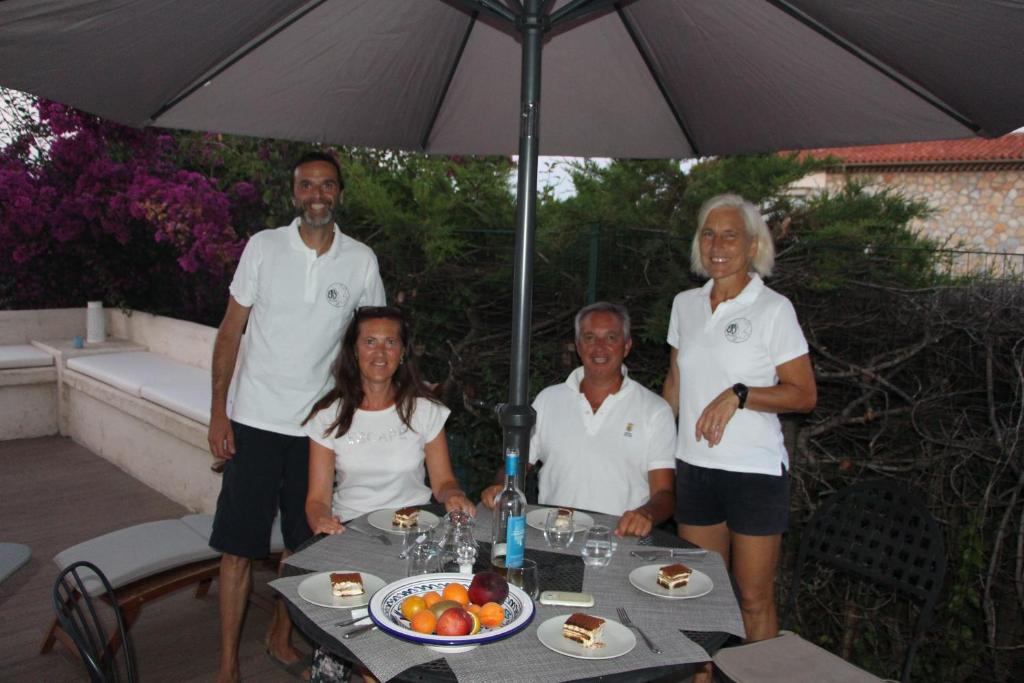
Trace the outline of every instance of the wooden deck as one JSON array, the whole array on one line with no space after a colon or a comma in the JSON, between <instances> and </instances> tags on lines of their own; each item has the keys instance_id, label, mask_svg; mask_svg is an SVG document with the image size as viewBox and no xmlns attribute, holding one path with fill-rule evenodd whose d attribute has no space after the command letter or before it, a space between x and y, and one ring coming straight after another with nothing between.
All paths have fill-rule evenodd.
<instances>
[{"instance_id":1,"label":"wooden deck","mask_svg":"<svg viewBox=\"0 0 1024 683\"><path fill-rule=\"evenodd\" d=\"M88 681L84 668L60 645L44 656L36 653L53 614L50 594L57 571L51 558L66 547L112 530L147 521L179 517L190 512L141 483L113 465L64 437L43 438L0 442L0 540L26 544L32 549L31 561L0 586L0 680L44 682ZM146 606L132 631L140 677L145 682L213 681L217 669L218 641L217 582L207 597L197 600L186 590L164 597ZM241 669L244 682L279 682L296 680L276 667L264 653L263 639L269 618L262 610L250 608L244 630L241 648ZM266 584L275 577L269 569L258 569L253 581L259 594L272 595ZM295 645L308 652L310 647L297 636Z\"/></svg>"}]
</instances>

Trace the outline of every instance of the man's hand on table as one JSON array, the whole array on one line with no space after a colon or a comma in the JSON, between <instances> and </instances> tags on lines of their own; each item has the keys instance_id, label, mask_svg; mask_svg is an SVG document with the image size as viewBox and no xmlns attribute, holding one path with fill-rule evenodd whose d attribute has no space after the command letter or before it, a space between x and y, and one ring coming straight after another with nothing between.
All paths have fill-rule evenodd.
<instances>
[{"instance_id":1,"label":"man's hand on table","mask_svg":"<svg viewBox=\"0 0 1024 683\"><path fill-rule=\"evenodd\" d=\"M649 535L653 527L653 517L645 508L641 507L634 510L630 510L624 513L620 520L614 532L617 537L634 536L643 537Z\"/></svg>"},{"instance_id":2,"label":"man's hand on table","mask_svg":"<svg viewBox=\"0 0 1024 683\"><path fill-rule=\"evenodd\" d=\"M489 509L493 509L495 505L496 499L504 487L502 484L492 484L481 491L481 504L482 504Z\"/></svg>"}]
</instances>

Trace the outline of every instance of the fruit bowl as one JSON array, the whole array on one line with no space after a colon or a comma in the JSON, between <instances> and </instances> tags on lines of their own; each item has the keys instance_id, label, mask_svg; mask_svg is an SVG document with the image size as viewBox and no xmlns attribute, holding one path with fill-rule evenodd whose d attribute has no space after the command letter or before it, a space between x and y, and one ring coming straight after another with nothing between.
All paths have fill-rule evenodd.
<instances>
[{"instance_id":1,"label":"fruit bowl","mask_svg":"<svg viewBox=\"0 0 1024 683\"><path fill-rule=\"evenodd\" d=\"M525 628L533 618L535 610L532 600L525 592L515 586L508 586L509 593L502 605L506 616L501 626L480 630L476 635L454 636L418 633L410 628L408 620L402 615L401 604L407 597L433 591L441 592L448 583L460 583L468 588L472 580L472 575L456 573L434 573L403 578L386 585L375 593L369 602L369 615L380 630L392 636L408 641L424 645L440 652L451 653L467 651L481 644L500 640L516 633Z\"/></svg>"}]
</instances>

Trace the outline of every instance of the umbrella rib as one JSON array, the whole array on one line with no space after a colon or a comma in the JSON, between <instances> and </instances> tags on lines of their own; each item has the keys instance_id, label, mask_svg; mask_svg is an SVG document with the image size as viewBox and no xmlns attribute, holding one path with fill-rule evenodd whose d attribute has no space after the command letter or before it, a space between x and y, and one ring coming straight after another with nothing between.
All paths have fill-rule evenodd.
<instances>
[{"instance_id":1,"label":"umbrella rib","mask_svg":"<svg viewBox=\"0 0 1024 683\"><path fill-rule=\"evenodd\" d=\"M272 38L326 2L328 0L316 0L315 2L282 22L261 38L245 46L226 62L217 68L211 73L205 74L194 82L190 87L180 94L164 104L154 113L149 118L150 124L185 99L194 93Z\"/></svg>"},{"instance_id":2,"label":"umbrella rib","mask_svg":"<svg viewBox=\"0 0 1024 683\"><path fill-rule=\"evenodd\" d=\"M642 58L650 74L683 135L696 157L703 156L679 110L669 95L667 88L663 80L654 67L653 61L647 51L640 42L634 26L625 15L622 7L617 4L616 11L636 49Z\"/></svg>"},{"instance_id":3,"label":"umbrella rib","mask_svg":"<svg viewBox=\"0 0 1024 683\"><path fill-rule=\"evenodd\" d=\"M981 131L981 126L902 74L894 70L864 50L858 47L804 12L794 7L786 0L764 0L769 4L775 7L877 71L900 86L977 134Z\"/></svg>"},{"instance_id":4,"label":"umbrella rib","mask_svg":"<svg viewBox=\"0 0 1024 683\"><path fill-rule=\"evenodd\" d=\"M420 140L420 148L425 151L431 134L433 130L461 59L469 39L478 19L478 12L472 12L461 42L448 73L443 87L435 104L434 110Z\"/></svg>"},{"instance_id":5,"label":"umbrella rib","mask_svg":"<svg viewBox=\"0 0 1024 683\"><path fill-rule=\"evenodd\" d=\"M476 15L480 12L485 12L494 18L505 21L514 26L518 17L507 8L491 0L447 0L454 4L460 6L467 12Z\"/></svg>"}]
</instances>

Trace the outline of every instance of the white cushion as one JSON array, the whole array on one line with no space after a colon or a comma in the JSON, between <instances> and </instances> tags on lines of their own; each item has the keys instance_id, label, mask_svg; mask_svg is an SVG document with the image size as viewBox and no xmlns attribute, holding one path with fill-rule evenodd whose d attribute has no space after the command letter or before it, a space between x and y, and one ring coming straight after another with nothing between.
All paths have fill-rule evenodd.
<instances>
[{"instance_id":1,"label":"white cushion","mask_svg":"<svg viewBox=\"0 0 1024 683\"><path fill-rule=\"evenodd\" d=\"M128 527L88 540L66 549L55 556L54 561L62 570L74 562L85 560L94 564L101 569L115 589L154 574L202 560L216 558L221 554L209 547L208 541L181 520L162 520ZM91 576L85 581L86 589L92 594L99 586L99 581Z\"/></svg>"},{"instance_id":2,"label":"white cushion","mask_svg":"<svg viewBox=\"0 0 1024 683\"><path fill-rule=\"evenodd\" d=\"M171 375L182 365L170 359L152 352L124 352L76 357L68 360L67 367L123 390L132 395L141 397L142 386L162 375Z\"/></svg>"},{"instance_id":3,"label":"white cushion","mask_svg":"<svg viewBox=\"0 0 1024 683\"><path fill-rule=\"evenodd\" d=\"M182 364L171 374L159 374L143 384L141 390L141 397L208 426L210 418L211 392L211 378L210 371Z\"/></svg>"},{"instance_id":4,"label":"white cushion","mask_svg":"<svg viewBox=\"0 0 1024 683\"><path fill-rule=\"evenodd\" d=\"M52 366L54 361L52 356L29 344L22 345L0 345L0 369L24 368Z\"/></svg>"},{"instance_id":5,"label":"white cushion","mask_svg":"<svg viewBox=\"0 0 1024 683\"><path fill-rule=\"evenodd\" d=\"M208 514L194 514L182 517L181 521L183 522L208 541L212 533L213 516ZM279 553L285 550L279 515L275 519L271 530L270 549L270 553Z\"/></svg>"},{"instance_id":6,"label":"white cushion","mask_svg":"<svg viewBox=\"0 0 1024 683\"><path fill-rule=\"evenodd\" d=\"M735 647L721 649L714 657L714 666L735 683L820 683L826 681L830 683L883 683L881 679L855 666L826 650L815 645L792 633L786 632L774 638Z\"/></svg>"},{"instance_id":7,"label":"white cushion","mask_svg":"<svg viewBox=\"0 0 1024 683\"><path fill-rule=\"evenodd\" d=\"M67 364L69 368L120 389L132 395L151 401L172 411L208 426L211 400L211 380L209 371L182 363L162 355L147 351L140 351L83 356L70 359Z\"/></svg>"}]
</instances>

